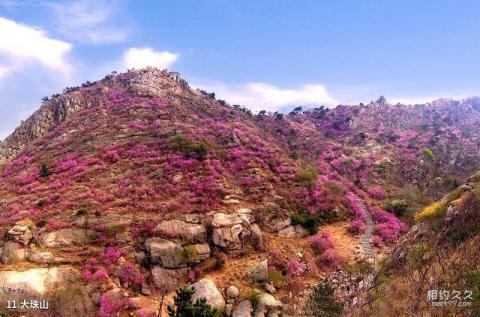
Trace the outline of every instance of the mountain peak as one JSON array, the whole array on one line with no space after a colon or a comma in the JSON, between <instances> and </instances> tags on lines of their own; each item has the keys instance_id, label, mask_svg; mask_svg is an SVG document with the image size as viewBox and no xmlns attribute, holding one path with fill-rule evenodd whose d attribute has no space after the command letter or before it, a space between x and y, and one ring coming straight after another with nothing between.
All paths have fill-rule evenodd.
<instances>
[{"instance_id":1,"label":"mountain peak","mask_svg":"<svg viewBox=\"0 0 480 317\"><path fill-rule=\"evenodd\" d=\"M130 70L125 73L117 75L121 80L125 79L125 81L128 86L129 90L138 94L146 96L157 96L162 95L163 92L170 90L178 93L186 91L191 91L187 81L181 78L179 73L175 72L170 72L166 69L162 70L152 67L148 67L138 70Z\"/></svg>"},{"instance_id":2,"label":"mountain peak","mask_svg":"<svg viewBox=\"0 0 480 317\"><path fill-rule=\"evenodd\" d=\"M22 122L20 126L0 144L0 165L17 155L23 148L37 138L45 135L55 127L77 112L93 106L101 102L102 96L106 96L114 89L121 89L135 95L146 97L154 97L167 98L172 95L179 95L193 93L187 82L181 78L179 73L152 67L148 67L137 70L133 69L123 73L113 73L95 82L86 82L80 86L64 88L63 94L57 94L44 100L40 108L26 120Z\"/></svg>"}]
</instances>

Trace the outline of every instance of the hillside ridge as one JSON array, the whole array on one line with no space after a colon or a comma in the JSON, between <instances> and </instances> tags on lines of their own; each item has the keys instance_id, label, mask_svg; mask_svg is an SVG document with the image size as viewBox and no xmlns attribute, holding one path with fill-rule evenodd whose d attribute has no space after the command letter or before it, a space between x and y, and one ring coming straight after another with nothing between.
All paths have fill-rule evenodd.
<instances>
[{"instance_id":1,"label":"hillside ridge","mask_svg":"<svg viewBox=\"0 0 480 317\"><path fill-rule=\"evenodd\" d=\"M242 105L230 105L207 92L192 89L177 73L149 68L110 75L99 81L67 89L49 100L0 145L3 161L0 172L0 279L25 282L32 293L38 294L37 288L29 284L26 276L44 276L47 285L58 285L47 295L55 300L55 313L60 316L73 307L78 316L110 316L122 311L139 316L156 316L166 294L168 303L177 287L196 285L216 308L226 312L260 309L258 316L300 316L318 306L307 307L317 285L325 282L333 288L326 305L337 310L343 306L346 312L366 303L365 292L371 287L381 259L387 257L416 219L415 213L454 188L480 167L480 117L474 100L454 101L442 100L419 106L393 106L382 98L368 105L321 107L305 110L298 108L287 114L262 112L254 114ZM75 295L64 290L68 286L75 290Z\"/></svg>"}]
</instances>

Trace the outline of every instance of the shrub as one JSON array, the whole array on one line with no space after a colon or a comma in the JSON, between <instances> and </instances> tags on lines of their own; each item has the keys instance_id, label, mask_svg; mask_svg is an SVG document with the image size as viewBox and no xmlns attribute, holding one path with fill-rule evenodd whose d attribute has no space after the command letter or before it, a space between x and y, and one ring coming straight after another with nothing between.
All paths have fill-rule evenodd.
<instances>
[{"instance_id":1,"label":"shrub","mask_svg":"<svg viewBox=\"0 0 480 317\"><path fill-rule=\"evenodd\" d=\"M357 235L363 233L365 229L365 223L361 220L359 219L355 219L350 222L350 225L348 229L351 233Z\"/></svg>"},{"instance_id":2,"label":"shrub","mask_svg":"<svg viewBox=\"0 0 480 317\"><path fill-rule=\"evenodd\" d=\"M309 232L310 236L316 233L318 229L319 222L319 218L317 215L313 215L306 211L303 212L299 214L291 214L291 223L294 225L300 225Z\"/></svg>"},{"instance_id":3,"label":"shrub","mask_svg":"<svg viewBox=\"0 0 480 317\"><path fill-rule=\"evenodd\" d=\"M370 240L371 240L371 243L375 246L379 247L380 246L382 242L382 238L381 237L377 235L373 235Z\"/></svg>"},{"instance_id":4,"label":"shrub","mask_svg":"<svg viewBox=\"0 0 480 317\"><path fill-rule=\"evenodd\" d=\"M104 293L100 298L99 304L100 304L98 315L100 317L107 317L116 316L119 311L126 308L128 305L128 301L123 299L111 299L107 297Z\"/></svg>"},{"instance_id":5,"label":"shrub","mask_svg":"<svg viewBox=\"0 0 480 317\"><path fill-rule=\"evenodd\" d=\"M302 262L296 259L293 259L289 261L287 265L287 276L289 277L293 277L300 276L304 274L306 270L306 265Z\"/></svg>"},{"instance_id":6,"label":"shrub","mask_svg":"<svg viewBox=\"0 0 480 317\"><path fill-rule=\"evenodd\" d=\"M170 317L214 317L217 311L216 309L211 307L207 302L205 298L199 299L194 303L192 303L192 297L195 291L191 288L183 288L178 290L174 298L174 306L168 306L168 313Z\"/></svg>"},{"instance_id":7,"label":"shrub","mask_svg":"<svg viewBox=\"0 0 480 317\"><path fill-rule=\"evenodd\" d=\"M142 285L145 281L145 276L137 270L133 264L127 262L123 267L121 270L120 275L120 280L124 283L128 282L134 285L138 286Z\"/></svg>"},{"instance_id":8,"label":"shrub","mask_svg":"<svg viewBox=\"0 0 480 317\"><path fill-rule=\"evenodd\" d=\"M432 204L423 209L420 213L416 213L414 217L416 222L418 222L435 217L439 217L445 214L447 207L445 203L441 202L436 202Z\"/></svg>"},{"instance_id":9,"label":"shrub","mask_svg":"<svg viewBox=\"0 0 480 317\"><path fill-rule=\"evenodd\" d=\"M71 224L64 221L58 220L51 218L46 221L46 228L49 230L54 230L71 227Z\"/></svg>"},{"instance_id":10,"label":"shrub","mask_svg":"<svg viewBox=\"0 0 480 317\"><path fill-rule=\"evenodd\" d=\"M349 274L356 276L357 275L364 275L372 271L373 267L371 263L364 259L362 259L358 262L353 263L347 265L346 270Z\"/></svg>"},{"instance_id":11,"label":"shrub","mask_svg":"<svg viewBox=\"0 0 480 317\"><path fill-rule=\"evenodd\" d=\"M75 156L74 155L70 155L65 159L58 162L57 163L54 172L58 174L61 173L69 171L73 171L75 169L79 166L79 164Z\"/></svg>"},{"instance_id":12,"label":"shrub","mask_svg":"<svg viewBox=\"0 0 480 317\"><path fill-rule=\"evenodd\" d=\"M318 259L317 265L318 263L320 267L321 266L324 266L330 269L338 269L342 267L344 262L344 261L340 255L333 249L327 249Z\"/></svg>"},{"instance_id":13,"label":"shrub","mask_svg":"<svg viewBox=\"0 0 480 317\"><path fill-rule=\"evenodd\" d=\"M366 218L366 216L364 208L361 203L359 199L353 192L349 191L346 194L346 199L350 208L350 213L353 217L354 219L358 219L364 221Z\"/></svg>"},{"instance_id":14,"label":"shrub","mask_svg":"<svg viewBox=\"0 0 480 317\"><path fill-rule=\"evenodd\" d=\"M422 151L423 156L429 161L433 163L435 163L437 159L436 158L435 154L433 152L430 148L423 148Z\"/></svg>"},{"instance_id":15,"label":"shrub","mask_svg":"<svg viewBox=\"0 0 480 317\"><path fill-rule=\"evenodd\" d=\"M285 279L282 272L277 270L270 270L268 274L268 281L273 284L276 288L282 288L284 285Z\"/></svg>"},{"instance_id":16,"label":"shrub","mask_svg":"<svg viewBox=\"0 0 480 317\"><path fill-rule=\"evenodd\" d=\"M255 290L251 290L249 295L248 298L251 302L252 304L253 312L256 312L258 308L259 304L260 297L260 293L259 291L254 289Z\"/></svg>"},{"instance_id":17,"label":"shrub","mask_svg":"<svg viewBox=\"0 0 480 317\"><path fill-rule=\"evenodd\" d=\"M182 262L188 266L186 267L191 267L195 266L195 261L197 254L196 249L193 245L191 246L187 246L183 248L182 257Z\"/></svg>"},{"instance_id":18,"label":"shrub","mask_svg":"<svg viewBox=\"0 0 480 317\"><path fill-rule=\"evenodd\" d=\"M194 142L184 135L177 135L174 139L172 147L175 151L178 151L183 153L185 157L189 158L194 156L201 161L204 160L208 153L208 144L204 142Z\"/></svg>"},{"instance_id":19,"label":"shrub","mask_svg":"<svg viewBox=\"0 0 480 317\"><path fill-rule=\"evenodd\" d=\"M312 169L301 169L298 173L298 183L302 186L310 188L313 188L315 184L317 177L317 173Z\"/></svg>"},{"instance_id":20,"label":"shrub","mask_svg":"<svg viewBox=\"0 0 480 317\"><path fill-rule=\"evenodd\" d=\"M45 162L41 162L40 165L40 176L44 178L50 176L51 174L50 168L49 167Z\"/></svg>"},{"instance_id":21,"label":"shrub","mask_svg":"<svg viewBox=\"0 0 480 317\"><path fill-rule=\"evenodd\" d=\"M156 226L155 222L149 221L141 221L136 223L132 229L132 234L135 238L144 237L148 237L153 235L154 230Z\"/></svg>"},{"instance_id":22,"label":"shrub","mask_svg":"<svg viewBox=\"0 0 480 317\"><path fill-rule=\"evenodd\" d=\"M284 255L280 252L276 250L274 250L270 252L268 262L269 268L273 270L278 270L278 271L286 273L288 260L285 255Z\"/></svg>"},{"instance_id":23,"label":"shrub","mask_svg":"<svg viewBox=\"0 0 480 317\"><path fill-rule=\"evenodd\" d=\"M368 189L368 194L369 194L371 198L378 199L383 199L385 195L385 193L383 189L379 187L376 187Z\"/></svg>"},{"instance_id":24,"label":"shrub","mask_svg":"<svg viewBox=\"0 0 480 317\"><path fill-rule=\"evenodd\" d=\"M102 255L102 260L105 264L109 266L118 264L119 258L126 254L123 250L115 248L116 247L108 247L104 252Z\"/></svg>"},{"instance_id":25,"label":"shrub","mask_svg":"<svg viewBox=\"0 0 480 317\"><path fill-rule=\"evenodd\" d=\"M216 258L215 261L215 267L214 265L215 270L219 270L223 268L225 265L225 259L221 258Z\"/></svg>"},{"instance_id":26,"label":"shrub","mask_svg":"<svg viewBox=\"0 0 480 317\"><path fill-rule=\"evenodd\" d=\"M389 211L400 217L404 215L408 209L408 204L406 200L404 199L394 199L390 201L386 205L385 209Z\"/></svg>"},{"instance_id":27,"label":"shrub","mask_svg":"<svg viewBox=\"0 0 480 317\"><path fill-rule=\"evenodd\" d=\"M328 249L333 248L332 234L329 231L325 231L321 234L316 234L308 238L308 241L315 254L319 255Z\"/></svg>"},{"instance_id":28,"label":"shrub","mask_svg":"<svg viewBox=\"0 0 480 317\"><path fill-rule=\"evenodd\" d=\"M108 273L104 268L100 268L91 276L91 280L100 282L105 281L108 279Z\"/></svg>"},{"instance_id":29,"label":"shrub","mask_svg":"<svg viewBox=\"0 0 480 317\"><path fill-rule=\"evenodd\" d=\"M306 285L303 279L299 277L295 277L297 278L292 278L288 280L285 286L285 289L287 289L293 294L300 294L305 289Z\"/></svg>"},{"instance_id":30,"label":"shrub","mask_svg":"<svg viewBox=\"0 0 480 317\"><path fill-rule=\"evenodd\" d=\"M400 231L396 228L387 223L382 223L374 226L374 230L375 234L381 237L383 241L387 243L391 243L395 242L398 238L400 234Z\"/></svg>"},{"instance_id":31,"label":"shrub","mask_svg":"<svg viewBox=\"0 0 480 317\"><path fill-rule=\"evenodd\" d=\"M473 233L469 230L470 228L459 227L455 227L448 232L448 235L455 245L459 245L462 242L468 239L472 234Z\"/></svg>"},{"instance_id":32,"label":"shrub","mask_svg":"<svg viewBox=\"0 0 480 317\"><path fill-rule=\"evenodd\" d=\"M307 301L306 308L310 312L312 316L334 317L341 316L343 309L343 305L336 301L333 290L325 280L314 287L313 291Z\"/></svg>"},{"instance_id":33,"label":"shrub","mask_svg":"<svg viewBox=\"0 0 480 317\"><path fill-rule=\"evenodd\" d=\"M376 206L370 206L371 211L373 220L377 223L374 228L375 234L379 235L385 243L391 243L397 240L401 233L403 233L406 229L406 225L402 222L394 215L385 211L380 208Z\"/></svg>"},{"instance_id":34,"label":"shrub","mask_svg":"<svg viewBox=\"0 0 480 317\"><path fill-rule=\"evenodd\" d=\"M117 150L111 149L112 150L107 150L103 155L103 159L108 162L111 163L115 163L119 161L120 159L120 157Z\"/></svg>"}]
</instances>

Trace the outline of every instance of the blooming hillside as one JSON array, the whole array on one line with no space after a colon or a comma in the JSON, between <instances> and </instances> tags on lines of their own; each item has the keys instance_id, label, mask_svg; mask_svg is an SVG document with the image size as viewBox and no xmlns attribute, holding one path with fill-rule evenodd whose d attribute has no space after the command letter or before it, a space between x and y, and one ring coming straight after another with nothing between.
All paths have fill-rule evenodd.
<instances>
[{"instance_id":1,"label":"blooming hillside","mask_svg":"<svg viewBox=\"0 0 480 317\"><path fill-rule=\"evenodd\" d=\"M57 266L61 264L82 272L82 283L96 286L107 283L110 294L101 287L103 296L95 301L99 315L107 316L121 310L136 310L131 301L115 298L110 290L122 288L133 296L141 293L155 302L160 298L152 290L165 288L159 281L174 277L177 283L202 281L200 277L209 276L223 286L235 282L226 277L235 258L257 254L269 260L270 275L258 279L264 269L247 269L254 283L268 281L281 290L288 281L290 287L304 288L303 283L320 270L341 269L347 262L330 231L320 232L323 225L346 223L346 234L373 243L376 247L393 245L407 228L405 223L413 219L411 211L449 190L479 166L478 152L480 113L475 98L460 102L445 100L417 106L389 105L382 99L365 106L340 106L334 109L296 110L289 114L252 113L240 106L231 106L204 91L194 91L175 73L148 68L142 70L110 75L99 81L72 88L45 101L40 109L0 145L0 226L10 239L3 248L2 263L16 270L19 262L30 270L37 270L39 265ZM298 246L305 254L299 257L287 242ZM253 249L246 247L249 240Z\"/></svg>"}]
</instances>

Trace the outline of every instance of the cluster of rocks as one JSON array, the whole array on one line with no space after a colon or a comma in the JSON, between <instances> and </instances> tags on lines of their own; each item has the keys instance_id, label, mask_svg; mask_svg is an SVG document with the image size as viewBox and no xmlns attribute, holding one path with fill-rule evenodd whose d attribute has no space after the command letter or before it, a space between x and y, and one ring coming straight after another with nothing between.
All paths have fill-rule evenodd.
<instances>
[{"instance_id":1,"label":"cluster of rocks","mask_svg":"<svg viewBox=\"0 0 480 317\"><path fill-rule=\"evenodd\" d=\"M74 256L66 258L57 255L56 249L87 245L99 237L99 232L91 229L106 223L119 241L126 242L131 252L139 264L148 261L151 271L152 280L155 286L168 292L176 290L181 285L180 281L185 281L189 272L188 266L189 262L200 263L212 259L216 259L217 253L234 256L242 253L246 246L259 250L264 250L264 240L262 231L256 222L253 210L246 208L239 208L233 212L214 212L204 215L189 214L170 217L158 223L153 231L156 236L146 239L136 251L131 237L126 236L125 230L118 230L114 228L125 228L133 223L131 217L112 214L101 218L91 217L87 214L75 214L71 220L72 226L47 232L44 228L39 228L28 219L17 222L5 235L6 241L0 249L0 258L4 264L14 264L27 261L41 265L80 264L80 259L76 260ZM268 282L268 260L259 262L251 273L255 282L263 284L266 292L258 291L258 299L253 303L249 300L240 301L240 291L234 284L220 292L212 280L202 279L191 285L195 290L195 298L206 298L208 303L222 311L228 316L244 317L280 316L283 309L281 302L271 295L276 292L275 287ZM120 283L112 280L104 291L114 297L124 296ZM142 286L142 293L147 296L153 294L146 284ZM33 271L29 273L33 280L40 271ZM229 206L235 206L232 202L235 198L229 197ZM143 305L140 298L137 298L139 309ZM91 301L98 304L98 299Z\"/></svg>"},{"instance_id":2,"label":"cluster of rocks","mask_svg":"<svg viewBox=\"0 0 480 317\"><path fill-rule=\"evenodd\" d=\"M42 264L57 264L76 263L77 259L57 256L50 251L38 251L44 247L51 248L76 245L86 243L97 236L96 231L72 228L66 228L46 233L39 230L31 220L26 219L16 223L6 234L6 240L0 250L0 258L4 264L14 264L26 261Z\"/></svg>"},{"instance_id":3,"label":"cluster of rocks","mask_svg":"<svg viewBox=\"0 0 480 317\"><path fill-rule=\"evenodd\" d=\"M283 309L282 303L269 294L256 290L255 299L255 303L248 299L240 300L240 291L236 286L232 285L226 288L224 291L225 297L218 289L213 281L207 278L205 278L198 281L191 286L195 291L194 296L191 300L195 301L201 298L205 298L210 305L223 312L226 316L239 317L277 317L282 315Z\"/></svg>"},{"instance_id":4,"label":"cluster of rocks","mask_svg":"<svg viewBox=\"0 0 480 317\"><path fill-rule=\"evenodd\" d=\"M128 78L127 86L129 91L139 95L152 97L157 96L162 96L169 92L173 92L179 94L186 91L191 91L187 81L181 78L179 73L175 72L169 72L166 70L160 70L153 67L147 67L140 70L130 70L125 74Z\"/></svg>"},{"instance_id":5,"label":"cluster of rocks","mask_svg":"<svg viewBox=\"0 0 480 317\"><path fill-rule=\"evenodd\" d=\"M300 225L293 225L291 222L290 216L288 214L278 217L272 217L271 219L263 221L269 223L268 226L272 232L276 232L279 236L294 238L302 238L308 236L308 232Z\"/></svg>"},{"instance_id":6,"label":"cluster of rocks","mask_svg":"<svg viewBox=\"0 0 480 317\"><path fill-rule=\"evenodd\" d=\"M246 241L250 241L255 248L260 250L264 248L263 235L259 227L255 222L255 218L251 209L247 208L240 208L235 213L229 214L221 212L214 214L211 225L213 229L212 236L212 243L216 246L221 248L230 254L234 255L242 252L243 245Z\"/></svg>"},{"instance_id":7,"label":"cluster of rocks","mask_svg":"<svg viewBox=\"0 0 480 317\"><path fill-rule=\"evenodd\" d=\"M344 304L345 309L349 309L356 306L360 306L364 304L365 299L363 295L371 288L373 284L374 274L368 274L353 276L349 274L342 271L337 271L328 276L327 280L329 284L335 291L335 296L338 300Z\"/></svg>"},{"instance_id":8,"label":"cluster of rocks","mask_svg":"<svg viewBox=\"0 0 480 317\"><path fill-rule=\"evenodd\" d=\"M188 275L187 261L201 262L213 257L215 252L227 253L232 256L241 254L247 245L259 250L264 250L264 241L262 231L256 222L253 210L246 208L239 208L235 211L230 213L224 212L215 212L205 215L178 215L172 219L161 221L155 228L153 232L161 236L147 239L144 244L144 255L140 255L148 260L151 265L151 275L156 287L168 291L174 291L178 286L180 281ZM240 301L240 290L234 285L227 287L223 292L219 290L213 281L207 278L202 279L191 285L195 290L193 301L199 298L206 298L208 303L228 316L243 317L254 316L259 317L280 316L283 309L283 304L272 296L276 291L274 285L268 282L268 260L264 260L257 263L250 272L253 281L263 285L266 292L258 291L258 299L254 304L249 300ZM226 197L227 205L234 206L239 198L235 197ZM209 226L205 225L205 218L210 219Z\"/></svg>"},{"instance_id":9,"label":"cluster of rocks","mask_svg":"<svg viewBox=\"0 0 480 317\"><path fill-rule=\"evenodd\" d=\"M232 256L242 253L245 244L252 245L256 250L264 249L263 233L255 221L252 210L247 208L241 208L232 213L216 212L206 216L193 214L181 215L176 218L162 221L154 228L153 232L162 237L153 237L146 240L141 249L136 255L138 263L147 260L152 268L151 271L153 279L157 287L178 284L178 281L184 278L188 272L187 263L198 263L210 259L214 251L228 254ZM205 217L211 217L211 230L207 230Z\"/></svg>"},{"instance_id":10,"label":"cluster of rocks","mask_svg":"<svg viewBox=\"0 0 480 317\"><path fill-rule=\"evenodd\" d=\"M460 219L465 216L465 208L459 208L458 201L453 201L448 205L447 210L445 217L445 223L450 224L454 223L458 219ZM459 191L461 195L467 194L473 191L476 185L475 183L480 181L480 174L476 174L468 178L466 183L459 187Z\"/></svg>"}]
</instances>

